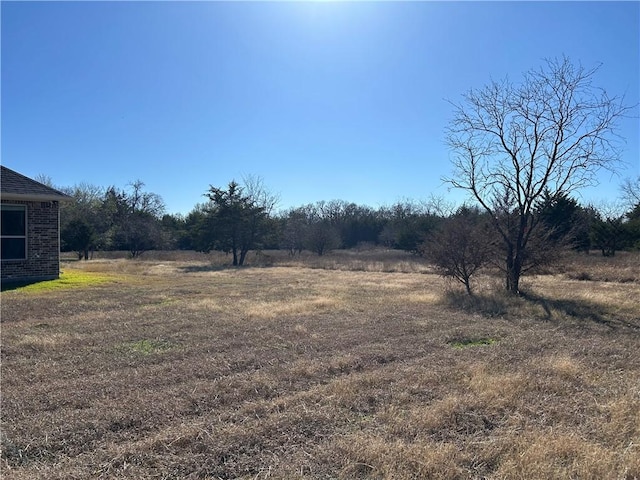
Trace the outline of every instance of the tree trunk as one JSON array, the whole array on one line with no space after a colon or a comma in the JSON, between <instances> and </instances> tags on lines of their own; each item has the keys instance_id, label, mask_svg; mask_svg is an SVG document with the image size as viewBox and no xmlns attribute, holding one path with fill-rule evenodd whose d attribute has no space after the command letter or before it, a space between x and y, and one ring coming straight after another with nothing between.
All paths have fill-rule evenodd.
<instances>
[{"instance_id":1,"label":"tree trunk","mask_svg":"<svg viewBox=\"0 0 640 480\"><path fill-rule=\"evenodd\" d=\"M519 280L521 275L522 267L522 262L517 255L514 257L507 257L506 282L506 290L514 294L519 295Z\"/></svg>"},{"instance_id":2,"label":"tree trunk","mask_svg":"<svg viewBox=\"0 0 640 480\"><path fill-rule=\"evenodd\" d=\"M506 289L511 293L518 295L519 293L519 280L520 274L515 269L511 269L511 270L507 272L506 279Z\"/></svg>"},{"instance_id":3,"label":"tree trunk","mask_svg":"<svg viewBox=\"0 0 640 480\"><path fill-rule=\"evenodd\" d=\"M239 260L239 266L243 266L244 264L245 259L248 252L248 250L242 249L241 250Z\"/></svg>"},{"instance_id":4,"label":"tree trunk","mask_svg":"<svg viewBox=\"0 0 640 480\"><path fill-rule=\"evenodd\" d=\"M234 266L238 266L238 259L237 250L235 247L232 249L233 259L232 265Z\"/></svg>"},{"instance_id":5,"label":"tree trunk","mask_svg":"<svg viewBox=\"0 0 640 480\"><path fill-rule=\"evenodd\" d=\"M469 296L473 296L470 285L470 281L468 277L464 280L464 284L466 288L467 293Z\"/></svg>"}]
</instances>

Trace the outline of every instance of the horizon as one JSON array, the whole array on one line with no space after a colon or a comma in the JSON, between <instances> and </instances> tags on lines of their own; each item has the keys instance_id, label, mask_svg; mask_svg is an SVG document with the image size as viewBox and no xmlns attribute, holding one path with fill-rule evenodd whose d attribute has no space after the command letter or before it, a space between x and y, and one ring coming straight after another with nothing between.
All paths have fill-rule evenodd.
<instances>
[{"instance_id":1,"label":"horizon","mask_svg":"<svg viewBox=\"0 0 640 480\"><path fill-rule=\"evenodd\" d=\"M599 186L575 192L580 204L594 204L619 199L622 180L640 176L639 110L640 96L640 4L636 2L517 2L513 3L455 2L2 2L2 164L28 177L47 176L59 188L85 184L123 188L137 179L145 183L145 190L162 196L169 214L186 214L202 201L210 185L221 187L250 174L261 178L266 188L281 197L280 211L320 201L340 200L373 208L434 197L460 205L468 196L444 185L441 178L453 172L443 133L454 111L448 101L458 101L465 92L506 76L517 82L525 71L541 66L543 59L565 56L589 69L601 65L593 82L634 107L631 117L621 119L619 133L625 141L618 176L602 171Z\"/></svg>"}]
</instances>

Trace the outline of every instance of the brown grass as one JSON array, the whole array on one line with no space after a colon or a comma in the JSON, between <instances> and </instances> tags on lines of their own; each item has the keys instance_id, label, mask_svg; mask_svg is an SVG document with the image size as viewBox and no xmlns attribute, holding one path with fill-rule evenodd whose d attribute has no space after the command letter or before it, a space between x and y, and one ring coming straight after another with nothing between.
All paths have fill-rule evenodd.
<instances>
[{"instance_id":1,"label":"brown grass","mask_svg":"<svg viewBox=\"0 0 640 480\"><path fill-rule=\"evenodd\" d=\"M408 256L362 252L361 256L340 252L325 259L292 259L274 254L243 269L222 268L220 257L150 256L142 260L103 259L65 264L64 269L109 277L112 281L55 289L3 291L2 296L2 419L0 475L8 479L137 478L223 478L530 479L535 478L640 479L640 282L613 278L616 266L573 264L558 274L526 278L524 299L495 293L493 277L480 277L473 300L431 273L428 266ZM572 279L571 269L590 271L591 281ZM610 262L637 262L637 258L620 256Z\"/></svg>"}]
</instances>

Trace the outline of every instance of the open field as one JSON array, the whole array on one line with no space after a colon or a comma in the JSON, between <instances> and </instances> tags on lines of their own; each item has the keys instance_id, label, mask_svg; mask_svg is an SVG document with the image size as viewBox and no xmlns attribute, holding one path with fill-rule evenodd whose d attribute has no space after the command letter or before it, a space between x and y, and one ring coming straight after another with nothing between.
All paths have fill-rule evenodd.
<instances>
[{"instance_id":1,"label":"open field","mask_svg":"<svg viewBox=\"0 0 640 480\"><path fill-rule=\"evenodd\" d=\"M5 479L169 478L252 479L278 478L340 479L362 478L513 479L640 479L640 256L627 254L608 260L595 255L574 258L568 267L523 281L526 298L512 298L491 292L496 278L483 276L476 285L479 296L471 301L417 260L400 254L341 253L323 258L292 259L266 254L251 258L248 268L226 269L210 257L154 254L139 261L99 258L90 262L65 262L63 280L2 292L2 453L0 475Z\"/></svg>"}]
</instances>

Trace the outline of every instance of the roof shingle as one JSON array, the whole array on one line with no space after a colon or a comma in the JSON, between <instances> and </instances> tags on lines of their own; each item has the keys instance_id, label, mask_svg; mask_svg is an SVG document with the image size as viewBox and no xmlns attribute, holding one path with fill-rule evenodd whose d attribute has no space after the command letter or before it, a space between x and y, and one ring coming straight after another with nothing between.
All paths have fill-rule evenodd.
<instances>
[{"instance_id":1,"label":"roof shingle","mask_svg":"<svg viewBox=\"0 0 640 480\"><path fill-rule=\"evenodd\" d=\"M11 200L68 200L70 197L61 192L29 178L14 171L4 166L0 166L0 195L2 199Z\"/></svg>"}]
</instances>

